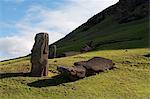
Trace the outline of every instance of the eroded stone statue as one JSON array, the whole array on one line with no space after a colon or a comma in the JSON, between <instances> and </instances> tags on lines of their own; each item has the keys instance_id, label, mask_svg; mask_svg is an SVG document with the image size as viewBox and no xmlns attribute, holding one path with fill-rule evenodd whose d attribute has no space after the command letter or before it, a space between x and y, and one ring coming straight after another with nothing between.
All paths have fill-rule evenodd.
<instances>
[{"instance_id":1,"label":"eroded stone statue","mask_svg":"<svg viewBox=\"0 0 150 99\"><path fill-rule=\"evenodd\" d=\"M112 61L112 60L100 57L95 57L87 61L82 61L74 63L74 66L70 67L62 67L64 66L57 67L57 69L60 73L61 71L61 74L66 75L68 76L70 80L74 81L75 80L79 80L77 79L83 78L87 76L94 75L97 73L110 69L112 69L114 64Z\"/></svg>"},{"instance_id":2,"label":"eroded stone statue","mask_svg":"<svg viewBox=\"0 0 150 99\"><path fill-rule=\"evenodd\" d=\"M31 51L32 52L31 57L31 62L32 66L31 71L31 76L39 77L43 76L47 76L48 74L48 52L49 50L48 45L49 41L49 37L47 33L39 33L37 34L36 34L35 38L35 42Z\"/></svg>"}]
</instances>

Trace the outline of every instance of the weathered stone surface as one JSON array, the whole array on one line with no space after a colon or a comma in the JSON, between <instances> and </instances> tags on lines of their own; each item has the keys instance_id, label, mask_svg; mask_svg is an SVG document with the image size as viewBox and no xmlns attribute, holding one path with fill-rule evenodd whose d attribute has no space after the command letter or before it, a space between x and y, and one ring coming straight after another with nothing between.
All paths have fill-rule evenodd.
<instances>
[{"instance_id":1,"label":"weathered stone surface","mask_svg":"<svg viewBox=\"0 0 150 99\"><path fill-rule=\"evenodd\" d=\"M47 33L38 33L35 37L35 42L31 51L32 52L31 57L31 62L32 66L31 71L31 76L38 76L36 77L47 76L48 74L48 49L49 51L48 47L49 37Z\"/></svg>"},{"instance_id":2,"label":"weathered stone surface","mask_svg":"<svg viewBox=\"0 0 150 99\"><path fill-rule=\"evenodd\" d=\"M50 59L58 57L57 56L57 46L55 45L50 45L49 48L49 54L48 58Z\"/></svg>"},{"instance_id":3,"label":"weathered stone surface","mask_svg":"<svg viewBox=\"0 0 150 99\"><path fill-rule=\"evenodd\" d=\"M59 56L62 57L72 56L75 55L80 54L80 52L70 51L66 52L64 52Z\"/></svg>"},{"instance_id":4,"label":"weathered stone surface","mask_svg":"<svg viewBox=\"0 0 150 99\"><path fill-rule=\"evenodd\" d=\"M93 49L93 45L92 47L93 41L89 41L91 42L86 43L84 47L80 49L80 52L86 52L94 50Z\"/></svg>"},{"instance_id":5,"label":"weathered stone surface","mask_svg":"<svg viewBox=\"0 0 150 99\"><path fill-rule=\"evenodd\" d=\"M62 66L57 68L57 70L61 72L61 74L66 75L68 76L70 80L76 80L81 78L85 78L83 77L93 75L95 74L109 69L112 69L114 64L113 64L112 60L100 57L95 57L87 61L85 61L75 62L73 67L64 67Z\"/></svg>"},{"instance_id":6,"label":"weathered stone surface","mask_svg":"<svg viewBox=\"0 0 150 99\"><path fill-rule=\"evenodd\" d=\"M112 69L113 68L113 64L112 60L100 57L95 57L87 61L83 61L75 63L73 64L76 66L81 66L85 67L87 71L91 71L86 73L89 75L92 74L90 73L94 74L98 72L103 71L108 69Z\"/></svg>"},{"instance_id":7,"label":"weathered stone surface","mask_svg":"<svg viewBox=\"0 0 150 99\"><path fill-rule=\"evenodd\" d=\"M69 77L70 80L72 81L80 79L85 77L86 75L86 69L82 66L76 66L70 67L58 66L57 69L60 73L61 72L62 75Z\"/></svg>"}]
</instances>

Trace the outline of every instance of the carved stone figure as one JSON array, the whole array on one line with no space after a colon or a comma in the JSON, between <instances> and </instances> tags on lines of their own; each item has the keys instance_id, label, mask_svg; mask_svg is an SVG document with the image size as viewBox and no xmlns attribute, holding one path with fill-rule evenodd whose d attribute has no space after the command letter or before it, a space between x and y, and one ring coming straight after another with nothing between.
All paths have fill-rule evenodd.
<instances>
[{"instance_id":1,"label":"carved stone figure","mask_svg":"<svg viewBox=\"0 0 150 99\"><path fill-rule=\"evenodd\" d=\"M61 71L61 74L68 76L71 81L77 80L81 78L85 78L83 77L88 76L95 75L97 73L110 69L112 69L114 64L112 61L112 60L100 57L95 57L87 61L85 61L75 62L73 67L66 67L60 66L62 67L57 67L57 69L60 73Z\"/></svg>"},{"instance_id":2,"label":"carved stone figure","mask_svg":"<svg viewBox=\"0 0 150 99\"><path fill-rule=\"evenodd\" d=\"M36 34L35 38L35 42L31 51L32 52L31 57L31 62L32 66L31 71L31 76L41 77L42 76L47 76L48 74L48 52L49 50L48 45L49 41L49 37L47 33L39 33L37 34Z\"/></svg>"},{"instance_id":3,"label":"carved stone figure","mask_svg":"<svg viewBox=\"0 0 150 99\"><path fill-rule=\"evenodd\" d=\"M57 46L55 45L50 45L49 48L49 58L51 59L52 58L56 58L57 56Z\"/></svg>"}]
</instances>

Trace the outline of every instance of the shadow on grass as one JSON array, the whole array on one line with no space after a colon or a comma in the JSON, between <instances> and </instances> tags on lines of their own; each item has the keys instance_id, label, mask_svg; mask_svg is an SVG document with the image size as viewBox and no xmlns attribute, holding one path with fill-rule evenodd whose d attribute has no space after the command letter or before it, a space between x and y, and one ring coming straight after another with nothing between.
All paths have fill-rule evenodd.
<instances>
[{"instance_id":1,"label":"shadow on grass","mask_svg":"<svg viewBox=\"0 0 150 99\"><path fill-rule=\"evenodd\" d=\"M30 83L27 84L28 86L33 87L38 87L38 88L52 86L56 86L62 84L60 85L65 85L62 83L66 83L71 82L63 76L62 75L58 75L53 77L52 77L49 79L44 79L40 80Z\"/></svg>"},{"instance_id":2,"label":"shadow on grass","mask_svg":"<svg viewBox=\"0 0 150 99\"><path fill-rule=\"evenodd\" d=\"M0 73L0 79L6 78L17 77L21 77L19 76L23 77L27 77L31 74L29 73L25 73L22 72L18 73Z\"/></svg>"},{"instance_id":3,"label":"shadow on grass","mask_svg":"<svg viewBox=\"0 0 150 99\"><path fill-rule=\"evenodd\" d=\"M51 79L46 79L38 80L34 82L28 83L27 85L31 87L35 87L40 88L41 87L56 86L62 84L62 86L64 82L65 83L70 82L67 78L62 75L58 75L56 76L49 78ZM17 77L31 77L30 74L31 73L24 73L20 72L22 73L0 73L0 79L6 78Z\"/></svg>"}]
</instances>

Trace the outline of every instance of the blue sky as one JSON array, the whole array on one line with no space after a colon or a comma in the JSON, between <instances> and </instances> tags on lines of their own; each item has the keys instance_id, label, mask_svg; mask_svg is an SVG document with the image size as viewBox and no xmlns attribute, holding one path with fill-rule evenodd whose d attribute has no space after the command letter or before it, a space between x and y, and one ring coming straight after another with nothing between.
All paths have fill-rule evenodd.
<instances>
[{"instance_id":1,"label":"blue sky","mask_svg":"<svg viewBox=\"0 0 150 99\"><path fill-rule=\"evenodd\" d=\"M63 37L83 23L85 22L91 17L95 14L112 5L119 1L117 0L0 0L0 60L1 60L18 57L19 56L23 56L29 54L34 42L34 38L35 34L41 32L45 32L49 33L50 43L50 44L58 40Z\"/></svg>"},{"instance_id":2,"label":"blue sky","mask_svg":"<svg viewBox=\"0 0 150 99\"><path fill-rule=\"evenodd\" d=\"M56 9L61 6L65 6L65 4L70 3L65 0L0 0L0 22L3 23L10 23L16 22L22 19L22 18L26 13L27 9L31 9L29 8L34 5L46 7L49 9L53 9L52 10ZM0 35L0 37L3 36L4 36L12 35L12 33L16 33L18 31L15 28L11 27L10 26L8 30L8 26L4 26L5 25L3 24L3 26L1 26L0 28L2 32Z\"/></svg>"}]
</instances>

